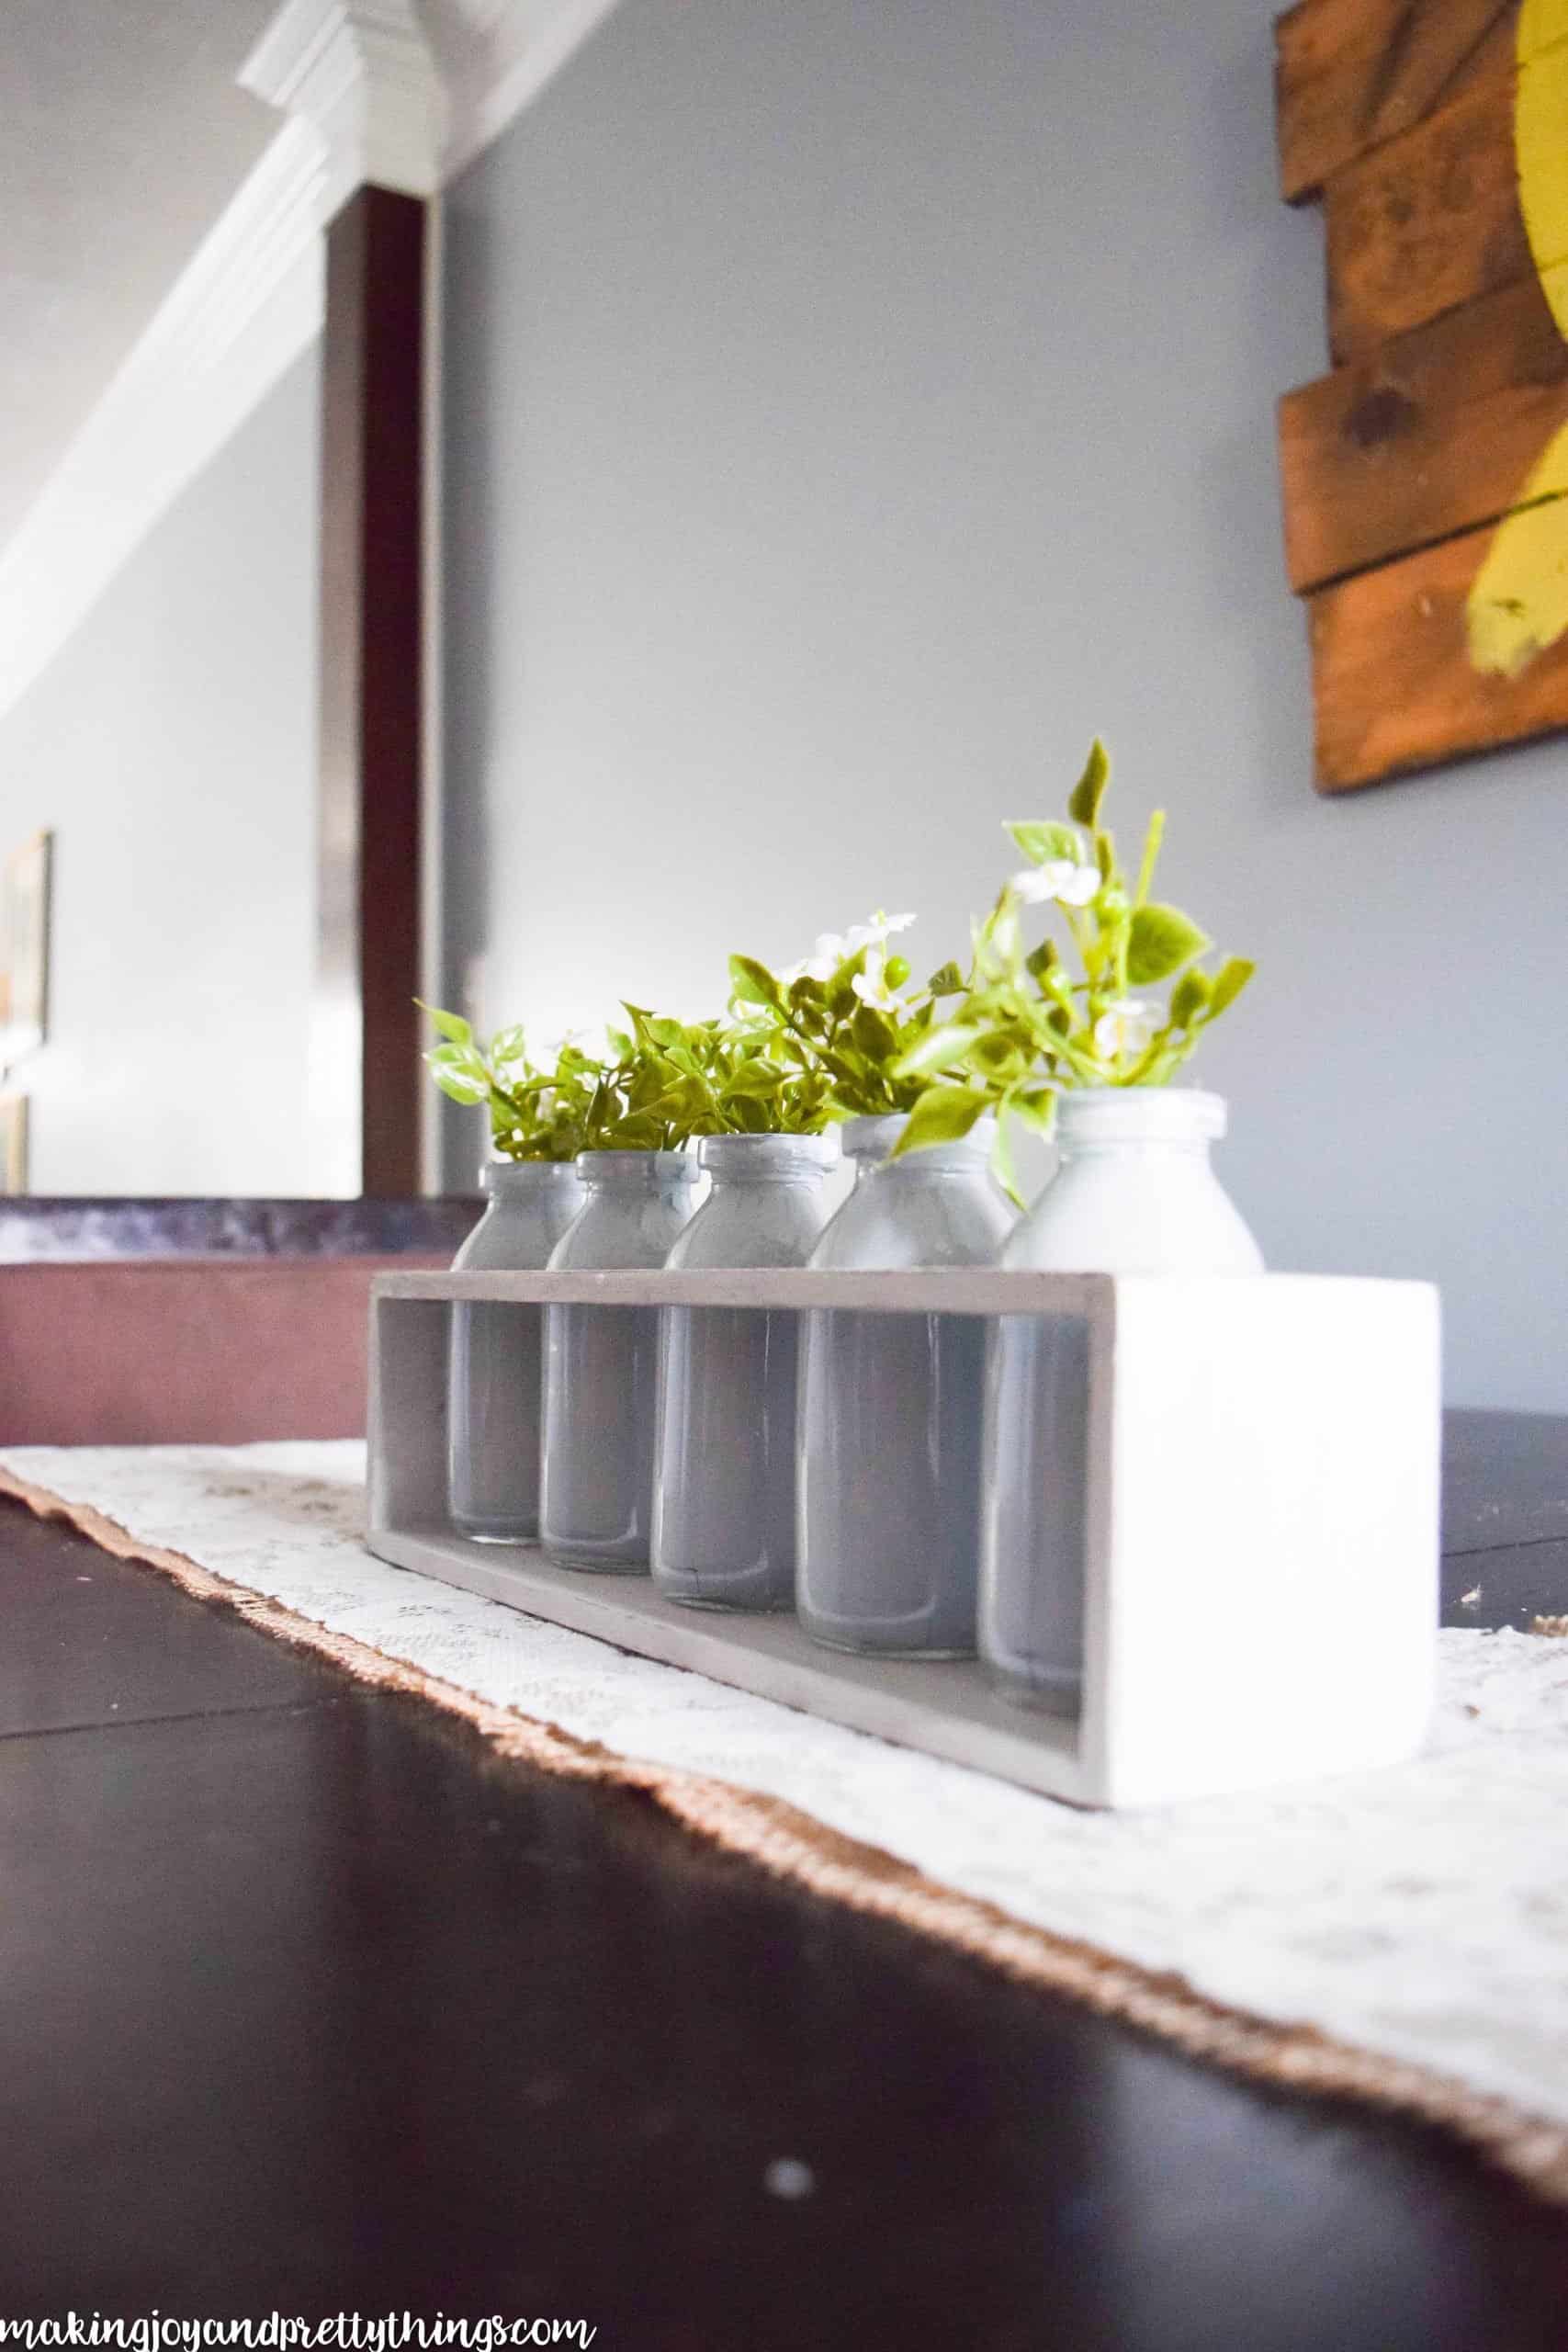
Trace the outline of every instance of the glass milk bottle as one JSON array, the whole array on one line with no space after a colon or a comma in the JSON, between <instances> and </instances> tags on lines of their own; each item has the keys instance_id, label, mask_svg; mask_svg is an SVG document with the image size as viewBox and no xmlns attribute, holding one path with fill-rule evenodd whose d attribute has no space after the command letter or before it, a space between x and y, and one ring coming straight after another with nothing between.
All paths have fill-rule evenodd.
<instances>
[{"instance_id":1,"label":"glass milk bottle","mask_svg":"<svg viewBox=\"0 0 1568 2352\"><path fill-rule=\"evenodd\" d=\"M1078 1712L1083 1666L1089 1372L1087 1320L1066 1316L1003 1316L994 1325L987 1369L981 1555L981 1655L1011 1694L1059 1715ZM1067 1091L1058 1100L1056 1174L1010 1238L1001 1260L1005 1266L1059 1272L1256 1275L1264 1269L1258 1245L1210 1167L1209 1144L1225 1132L1225 1105L1219 1096L1190 1089L1126 1087Z\"/></svg>"},{"instance_id":2,"label":"glass milk bottle","mask_svg":"<svg viewBox=\"0 0 1568 2352\"><path fill-rule=\"evenodd\" d=\"M551 1304L546 1310L544 1433L540 1534L545 1547L563 1565L591 1570L633 1573L649 1566L659 1344L659 1308ZM551 1271L661 1267L694 1207L700 1170L694 1156L682 1151L604 1150L581 1153L576 1162L587 1200L549 1257Z\"/></svg>"},{"instance_id":3,"label":"glass milk bottle","mask_svg":"<svg viewBox=\"0 0 1568 2352\"><path fill-rule=\"evenodd\" d=\"M984 1324L970 1316L811 1310L806 1317L798 1423L798 1612L808 1634L828 1645L862 1652L933 1657L968 1655L975 1647ZM926 1268L995 1264L1017 1215L988 1170L995 1124L982 1120L965 1138L889 1159L907 1121L893 1116L851 1120L841 1130L844 1152L857 1163L856 1189L824 1233L809 1261L816 1269Z\"/></svg>"},{"instance_id":4,"label":"glass milk bottle","mask_svg":"<svg viewBox=\"0 0 1568 2352\"><path fill-rule=\"evenodd\" d=\"M452 1305L449 1329L447 1441L449 1515L455 1529L479 1542L515 1543L534 1537L538 1530L542 1316L538 1305L462 1300ZM490 1205L454 1259L454 1272L539 1270L583 1203L581 1184L571 1162L498 1161L486 1166L480 1178Z\"/></svg>"},{"instance_id":5,"label":"glass milk bottle","mask_svg":"<svg viewBox=\"0 0 1568 2352\"><path fill-rule=\"evenodd\" d=\"M795 1598L795 1445L798 1317L794 1313L741 1308L671 1306L663 1309L661 1387L653 1510L652 1567L656 1584L670 1599L694 1606L737 1610L786 1610ZM840 1156L836 1136L729 1135L704 1138L699 1153L713 1191L678 1238L667 1262L671 1269L800 1266L807 1261L831 1212L824 1186Z\"/></svg>"}]
</instances>

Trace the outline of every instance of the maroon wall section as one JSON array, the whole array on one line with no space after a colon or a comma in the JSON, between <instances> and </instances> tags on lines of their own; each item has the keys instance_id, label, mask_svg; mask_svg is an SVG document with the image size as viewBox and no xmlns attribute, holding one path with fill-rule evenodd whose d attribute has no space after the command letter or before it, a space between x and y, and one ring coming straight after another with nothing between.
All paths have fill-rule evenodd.
<instances>
[{"instance_id":1,"label":"maroon wall section","mask_svg":"<svg viewBox=\"0 0 1568 2352\"><path fill-rule=\"evenodd\" d=\"M0 1444L237 1443L254 1440L360 1436L365 1431L369 1284L379 1271L449 1264L449 1253L324 1259L198 1259L0 1265Z\"/></svg>"}]
</instances>

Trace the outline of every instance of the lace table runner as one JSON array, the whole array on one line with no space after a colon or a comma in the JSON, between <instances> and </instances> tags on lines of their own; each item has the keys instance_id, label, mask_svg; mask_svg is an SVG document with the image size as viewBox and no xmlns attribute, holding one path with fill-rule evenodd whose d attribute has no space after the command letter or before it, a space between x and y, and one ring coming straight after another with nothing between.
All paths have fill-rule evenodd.
<instances>
[{"instance_id":1,"label":"lace table runner","mask_svg":"<svg viewBox=\"0 0 1568 2352\"><path fill-rule=\"evenodd\" d=\"M1547 2196L1568 2201L1568 1640L1504 1632L1441 1634L1441 1701L1427 1751L1406 1767L1140 1814L1089 1814L569 1632L374 1559L362 1546L364 1447L349 1442L221 1448L10 1449L0 1453L0 1490L63 1514L125 1555L148 1559L206 1598L228 1597L267 1630L325 1652L365 1679L409 1686L469 1717L497 1745L546 1768L640 1787L694 1830L837 1899L900 1921L1240 2072L1310 2092L1357 2098L1444 2123Z\"/></svg>"}]
</instances>

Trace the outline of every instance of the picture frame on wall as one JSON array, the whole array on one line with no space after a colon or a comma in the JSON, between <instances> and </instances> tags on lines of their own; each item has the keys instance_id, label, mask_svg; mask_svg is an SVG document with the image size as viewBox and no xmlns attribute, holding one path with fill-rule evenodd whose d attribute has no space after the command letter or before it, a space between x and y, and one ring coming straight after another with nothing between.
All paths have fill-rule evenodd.
<instances>
[{"instance_id":1,"label":"picture frame on wall","mask_svg":"<svg viewBox=\"0 0 1568 2352\"><path fill-rule=\"evenodd\" d=\"M28 1190L28 1096L16 1092L0 1092L0 1195L20 1195Z\"/></svg>"},{"instance_id":2,"label":"picture frame on wall","mask_svg":"<svg viewBox=\"0 0 1568 2352\"><path fill-rule=\"evenodd\" d=\"M44 1044L48 1024L49 945L51 855L51 834L42 831L8 854L0 868L0 1072Z\"/></svg>"}]
</instances>

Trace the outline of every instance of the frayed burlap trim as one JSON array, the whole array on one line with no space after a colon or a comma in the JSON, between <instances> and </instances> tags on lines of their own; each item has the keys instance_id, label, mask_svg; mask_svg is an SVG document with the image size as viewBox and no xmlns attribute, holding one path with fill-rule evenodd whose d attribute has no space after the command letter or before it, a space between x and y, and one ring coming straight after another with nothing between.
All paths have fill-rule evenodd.
<instances>
[{"instance_id":1,"label":"frayed burlap trim","mask_svg":"<svg viewBox=\"0 0 1568 2352\"><path fill-rule=\"evenodd\" d=\"M1263 2085L1316 2098L1351 2100L1437 2128L1455 2137L1544 2200L1568 2206L1568 2130L1436 2072L1335 2041L1308 2026L1278 2024L1207 1999L1175 1973L1157 1973L1095 1947L1021 1922L991 1905L943 1887L884 1850L850 1839L784 1802L695 1774L630 1759L550 1724L499 1706L209 1572L185 1555L147 1544L88 1506L71 1503L0 1468L0 1489L43 1517L63 1519L108 1552L161 1571L194 1598L224 1603L270 1634L321 1656L361 1682L416 1694L472 1724L498 1752L550 1772L642 1793L694 1835L829 1900L930 1937L1025 1984L1070 1999L1103 2016L1153 2035L1190 2056Z\"/></svg>"}]
</instances>

